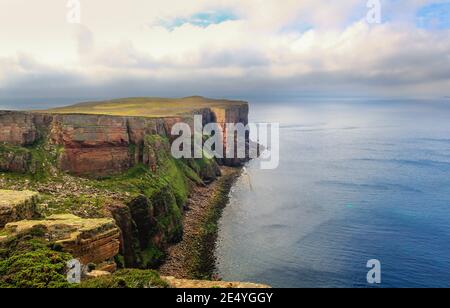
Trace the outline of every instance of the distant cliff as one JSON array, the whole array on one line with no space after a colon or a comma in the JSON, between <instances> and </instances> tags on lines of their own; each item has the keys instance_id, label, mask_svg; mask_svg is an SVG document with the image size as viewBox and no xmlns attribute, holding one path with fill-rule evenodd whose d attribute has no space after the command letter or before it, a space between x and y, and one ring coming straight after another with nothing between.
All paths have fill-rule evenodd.
<instances>
[{"instance_id":1,"label":"distant cliff","mask_svg":"<svg viewBox=\"0 0 450 308\"><path fill-rule=\"evenodd\" d=\"M170 131L174 124L180 122L193 123L193 115L202 114L204 124L216 122L222 125L226 123L248 123L248 104L244 102L211 100L195 97L166 101L161 102L157 99L129 99L80 104L69 107L37 112L0 111L0 142L10 146L21 147L14 150L0 152L0 170L20 172L33 172L37 167L33 161L32 152L27 150L42 141L59 149L55 156L58 168L62 171L77 175L105 176L120 173L139 163L151 165L151 159L146 151L145 135L159 135L171 139ZM241 160L224 160L226 165L237 165Z\"/></svg>"}]
</instances>

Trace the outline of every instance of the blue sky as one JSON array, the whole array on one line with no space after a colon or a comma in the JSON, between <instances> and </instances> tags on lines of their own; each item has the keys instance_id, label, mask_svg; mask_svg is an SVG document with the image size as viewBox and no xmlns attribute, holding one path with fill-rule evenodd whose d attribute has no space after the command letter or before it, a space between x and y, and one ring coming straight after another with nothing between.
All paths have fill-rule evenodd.
<instances>
[{"instance_id":1,"label":"blue sky","mask_svg":"<svg viewBox=\"0 0 450 308\"><path fill-rule=\"evenodd\" d=\"M183 26L185 24L191 24L195 26L203 27L207 27L214 24L219 24L225 22L240 19L236 15L229 11L213 11L199 12L191 15L187 17L177 17L167 21L161 21L159 24L170 30L174 30L175 28Z\"/></svg>"},{"instance_id":2,"label":"blue sky","mask_svg":"<svg viewBox=\"0 0 450 308\"><path fill-rule=\"evenodd\" d=\"M440 3L435 3L423 6L417 12L416 18L417 20L417 26L421 28L430 29L450 29L450 2L442 2Z\"/></svg>"},{"instance_id":3,"label":"blue sky","mask_svg":"<svg viewBox=\"0 0 450 308\"><path fill-rule=\"evenodd\" d=\"M446 29L450 28L450 1L437 1L439 2L425 4L421 6L417 6L416 12L411 16L415 21L417 27L431 30L436 29ZM206 27L228 21L239 20L240 18L238 15L230 10L219 10L213 11L198 12L189 16L179 17L167 20L163 20L159 24L171 30L186 24L190 24L201 27ZM353 7L351 12L348 16L347 20L344 20L343 25L348 25L361 19L367 11L367 6L364 1L360 1L361 3ZM303 32L314 28L314 24L306 23L300 18L285 26L283 30L290 31L299 31ZM382 23L388 23L394 21L398 12L394 10L382 11ZM401 1L391 0L380 0L381 5L385 4L387 8L392 5L396 5L401 7Z\"/></svg>"}]
</instances>

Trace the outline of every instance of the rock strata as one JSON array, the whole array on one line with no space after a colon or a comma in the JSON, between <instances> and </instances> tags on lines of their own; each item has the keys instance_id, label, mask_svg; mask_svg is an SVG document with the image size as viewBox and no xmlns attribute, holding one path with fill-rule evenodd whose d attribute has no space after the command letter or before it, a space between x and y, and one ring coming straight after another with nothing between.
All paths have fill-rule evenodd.
<instances>
[{"instance_id":1,"label":"rock strata","mask_svg":"<svg viewBox=\"0 0 450 308\"><path fill-rule=\"evenodd\" d=\"M0 228L4 227L7 223L27 219L31 219L37 216L36 204L38 199L38 193L30 191L20 191L4 190L0 190Z\"/></svg>"},{"instance_id":2,"label":"rock strata","mask_svg":"<svg viewBox=\"0 0 450 308\"><path fill-rule=\"evenodd\" d=\"M25 220L6 224L4 231L8 237L24 234L34 231L33 234L44 238L49 242L59 246L65 252L70 253L82 263L86 265L92 263L99 264L112 258L118 254L119 250L119 245L120 231L112 219L107 218L99 219L83 219L70 214L63 215L53 215L43 220Z\"/></svg>"},{"instance_id":3,"label":"rock strata","mask_svg":"<svg viewBox=\"0 0 450 308\"><path fill-rule=\"evenodd\" d=\"M171 136L171 129L176 123L183 122L189 124L193 130L193 116L200 113L203 117L203 125L214 122L223 126L222 136L226 148L226 123L248 123L248 104L244 102L235 102L231 101L218 105L214 101L198 98L204 105L196 105L184 114L160 117L141 116L124 110L122 115L110 114L102 109L91 108L96 114L63 113L57 109L39 112L0 111L0 171L28 172L35 167L32 149L39 143L47 145L46 151L52 147L58 149L56 159L60 170L76 175L89 176L107 176L120 173L139 163L145 163L151 166L153 161L145 141L146 136L153 135L159 135L172 140L177 136ZM242 163L243 159L225 159L220 162L226 165L238 165ZM182 100L177 106L183 107L184 104ZM213 107L208 107L209 101Z\"/></svg>"}]
</instances>

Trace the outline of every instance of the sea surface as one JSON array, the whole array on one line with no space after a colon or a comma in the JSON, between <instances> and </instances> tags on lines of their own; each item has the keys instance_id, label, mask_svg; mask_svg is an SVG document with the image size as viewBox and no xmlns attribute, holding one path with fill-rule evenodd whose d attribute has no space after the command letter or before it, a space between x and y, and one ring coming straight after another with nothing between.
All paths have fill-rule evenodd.
<instances>
[{"instance_id":1,"label":"sea surface","mask_svg":"<svg viewBox=\"0 0 450 308\"><path fill-rule=\"evenodd\" d=\"M219 274L226 280L261 282L277 287L372 287L367 282L367 260L376 259L381 263L381 284L376 287L450 287L450 101L315 101L293 103L251 104L251 120L255 122L279 122L281 126L280 135L280 166L274 170L258 170L256 160L248 164L247 175L242 176L232 189L230 202L221 219L217 252Z\"/></svg>"}]
</instances>

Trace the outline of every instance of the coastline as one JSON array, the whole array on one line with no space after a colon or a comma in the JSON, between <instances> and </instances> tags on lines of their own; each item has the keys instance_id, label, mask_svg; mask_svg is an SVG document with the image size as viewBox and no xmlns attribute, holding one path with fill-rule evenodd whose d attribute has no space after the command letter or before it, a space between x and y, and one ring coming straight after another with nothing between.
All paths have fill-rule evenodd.
<instances>
[{"instance_id":1,"label":"coastline","mask_svg":"<svg viewBox=\"0 0 450 308\"><path fill-rule=\"evenodd\" d=\"M171 246L167 249L167 257L165 261L158 270L162 276L169 276L183 279L219 280L215 273L216 268L215 263L215 249L218 229L217 224L220 217L229 200L229 193L233 185L241 173L242 167L227 167L223 166L221 169L222 175L215 181L206 186L195 186L187 203L183 219L184 232L182 240L178 243Z\"/></svg>"}]
</instances>

